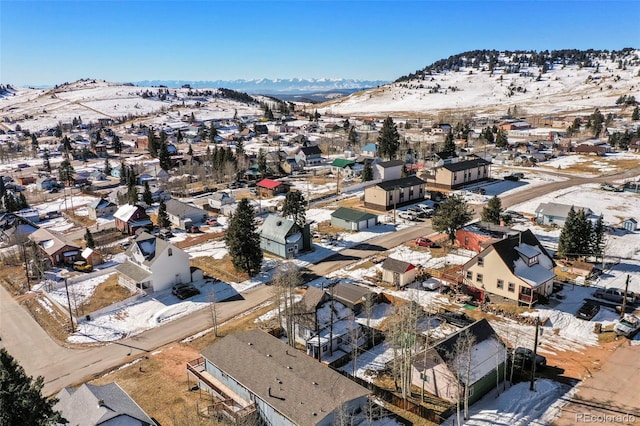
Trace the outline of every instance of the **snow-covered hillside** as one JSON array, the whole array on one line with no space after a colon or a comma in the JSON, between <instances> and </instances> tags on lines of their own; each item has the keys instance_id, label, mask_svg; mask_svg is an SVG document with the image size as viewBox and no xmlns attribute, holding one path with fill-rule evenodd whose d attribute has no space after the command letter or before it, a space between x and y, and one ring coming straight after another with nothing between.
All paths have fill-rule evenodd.
<instances>
[{"instance_id":1,"label":"snow-covered hillside","mask_svg":"<svg viewBox=\"0 0 640 426\"><path fill-rule=\"evenodd\" d=\"M319 112L345 115L428 114L437 114L444 111L473 111L477 114L505 114L509 106L517 106L521 114L548 114L591 111L596 107L614 106L621 95L640 97L640 50L625 51L623 56L593 55L587 63L568 64L554 63L539 66L535 63L520 62L514 63L512 57L501 53L495 65L481 62L462 61L462 65L447 67L428 68L388 85L356 93L348 97L328 102L318 108Z\"/></svg>"},{"instance_id":2,"label":"snow-covered hillside","mask_svg":"<svg viewBox=\"0 0 640 426\"><path fill-rule=\"evenodd\" d=\"M100 80L82 80L49 89L17 88L0 98L0 117L7 129L14 129L16 123L22 128L35 131L53 128L60 123L70 123L76 118L80 117L84 123L96 122L100 119L109 119L118 120L124 117L143 117L156 113L174 111L175 119L179 119L180 115L195 113L198 119L208 120L216 118L228 119L235 115L254 115L260 111L259 105L216 96L199 96L189 89L170 89L154 87L140 87L113 83ZM160 90L167 91L165 96L158 96ZM218 94L217 89L212 89L214 95Z\"/></svg>"}]
</instances>

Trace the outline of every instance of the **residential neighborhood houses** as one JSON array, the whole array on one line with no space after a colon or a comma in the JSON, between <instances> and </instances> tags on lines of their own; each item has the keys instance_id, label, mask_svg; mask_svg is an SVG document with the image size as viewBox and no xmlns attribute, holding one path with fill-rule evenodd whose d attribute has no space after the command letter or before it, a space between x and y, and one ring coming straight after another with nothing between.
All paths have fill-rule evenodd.
<instances>
[{"instance_id":1,"label":"residential neighborhood houses","mask_svg":"<svg viewBox=\"0 0 640 426\"><path fill-rule=\"evenodd\" d=\"M575 365L595 362L591 348L606 348L612 358L627 347L636 350L638 336L620 337L614 331L623 314L638 314L640 279L637 184L640 174L632 144L608 144L612 135L637 134L639 127L627 105L604 105L596 112L547 114L520 112L438 116L340 114L324 106L287 102L225 90L125 86L98 80L83 80L43 91L27 103L0 96L2 119L0 146L22 147L0 155L2 257L8 300L56 337L51 343L69 355L86 350L86 359L73 368L62 364L57 370L22 357L28 371L46 375L45 392L60 399L57 406L68 421L78 422L87 403L92 424L117 418L142 424L173 424L163 405L174 405L202 418L271 424L371 424L451 421L461 409L462 417L522 383L552 387L557 404L568 404L584 382L596 376ZM140 116L106 119L104 112L83 110L61 120L28 118L31 104L72 96L107 96L111 106L123 101L123 93L139 102ZM155 402L142 389L150 376L161 377L175 399L159 391ZM13 337L18 333L0 324L2 344L23 354L27 343ZM588 140L599 150L577 149ZM109 355L117 345L125 349L123 354ZM601 130L592 127L604 113ZM161 365L172 363L171 375Z\"/></svg>"}]
</instances>

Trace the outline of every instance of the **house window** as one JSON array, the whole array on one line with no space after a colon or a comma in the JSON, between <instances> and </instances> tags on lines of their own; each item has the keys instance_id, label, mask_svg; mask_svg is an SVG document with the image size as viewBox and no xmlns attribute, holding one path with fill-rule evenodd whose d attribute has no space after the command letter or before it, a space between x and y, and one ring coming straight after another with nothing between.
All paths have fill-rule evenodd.
<instances>
[{"instance_id":1,"label":"house window","mask_svg":"<svg viewBox=\"0 0 640 426\"><path fill-rule=\"evenodd\" d=\"M511 292L515 292L515 284L511 282L509 282L508 285L508 291Z\"/></svg>"},{"instance_id":2,"label":"house window","mask_svg":"<svg viewBox=\"0 0 640 426\"><path fill-rule=\"evenodd\" d=\"M457 174L454 174L453 178L454 182L457 180Z\"/></svg>"},{"instance_id":3,"label":"house window","mask_svg":"<svg viewBox=\"0 0 640 426\"><path fill-rule=\"evenodd\" d=\"M389 194L389 203L393 202L393 194Z\"/></svg>"},{"instance_id":4,"label":"house window","mask_svg":"<svg viewBox=\"0 0 640 426\"><path fill-rule=\"evenodd\" d=\"M423 382L428 383L429 383L430 377L423 372L420 373L420 378Z\"/></svg>"},{"instance_id":5,"label":"house window","mask_svg":"<svg viewBox=\"0 0 640 426\"><path fill-rule=\"evenodd\" d=\"M499 289L503 289L504 285L504 281L500 279L498 279L497 282L497 288Z\"/></svg>"},{"instance_id":6,"label":"house window","mask_svg":"<svg viewBox=\"0 0 640 426\"><path fill-rule=\"evenodd\" d=\"M534 256L534 257L528 259L528 265L530 266L534 265L538 263L538 256Z\"/></svg>"},{"instance_id":7,"label":"house window","mask_svg":"<svg viewBox=\"0 0 640 426\"><path fill-rule=\"evenodd\" d=\"M479 274L479 272L476 276L476 282L481 284L483 281L483 274Z\"/></svg>"},{"instance_id":8,"label":"house window","mask_svg":"<svg viewBox=\"0 0 640 426\"><path fill-rule=\"evenodd\" d=\"M167 250L168 254L168 256L172 256L172 248L168 248Z\"/></svg>"},{"instance_id":9,"label":"house window","mask_svg":"<svg viewBox=\"0 0 640 426\"><path fill-rule=\"evenodd\" d=\"M465 237L464 240L464 245L467 246L469 245L469 237Z\"/></svg>"},{"instance_id":10,"label":"house window","mask_svg":"<svg viewBox=\"0 0 640 426\"><path fill-rule=\"evenodd\" d=\"M484 262L483 257L478 257L477 260L477 265L479 266L483 266L484 264Z\"/></svg>"},{"instance_id":11,"label":"house window","mask_svg":"<svg viewBox=\"0 0 640 426\"><path fill-rule=\"evenodd\" d=\"M469 280L471 280L473 276L473 275L472 271L467 271L466 274L466 278Z\"/></svg>"},{"instance_id":12,"label":"house window","mask_svg":"<svg viewBox=\"0 0 640 426\"><path fill-rule=\"evenodd\" d=\"M325 352L327 351L328 347L327 345L323 345L322 347L322 351Z\"/></svg>"}]
</instances>

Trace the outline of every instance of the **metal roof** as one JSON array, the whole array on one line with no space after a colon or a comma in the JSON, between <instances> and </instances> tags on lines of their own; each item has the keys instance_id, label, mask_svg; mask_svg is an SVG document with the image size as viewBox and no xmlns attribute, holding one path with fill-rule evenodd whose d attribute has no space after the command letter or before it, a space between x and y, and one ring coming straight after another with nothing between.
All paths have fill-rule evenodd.
<instances>
[{"instance_id":1,"label":"metal roof","mask_svg":"<svg viewBox=\"0 0 640 426\"><path fill-rule=\"evenodd\" d=\"M350 208L345 207L341 207L332 213L331 212L331 217L333 217L344 220L350 222L358 222L369 219L373 218L377 219L377 215Z\"/></svg>"}]
</instances>

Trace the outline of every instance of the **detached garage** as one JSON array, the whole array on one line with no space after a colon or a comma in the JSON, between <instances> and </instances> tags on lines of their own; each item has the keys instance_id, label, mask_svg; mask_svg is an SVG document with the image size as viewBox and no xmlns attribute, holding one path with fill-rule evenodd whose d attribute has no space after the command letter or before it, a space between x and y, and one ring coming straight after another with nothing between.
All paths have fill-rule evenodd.
<instances>
[{"instance_id":1,"label":"detached garage","mask_svg":"<svg viewBox=\"0 0 640 426\"><path fill-rule=\"evenodd\" d=\"M347 230L358 231L375 226L376 226L378 220L378 216L370 213L368 213L354 209L343 207L341 207L331 214L331 225L333 226L342 228Z\"/></svg>"}]
</instances>

